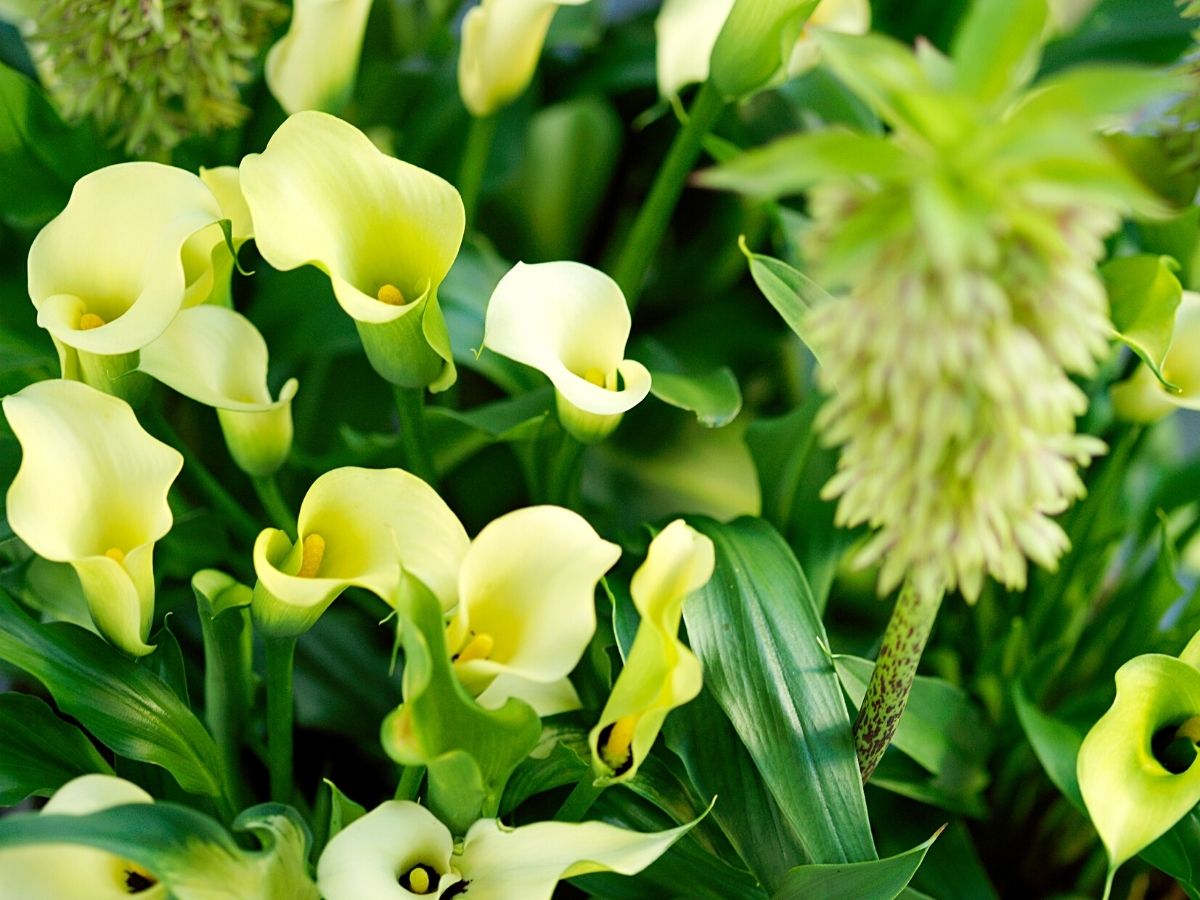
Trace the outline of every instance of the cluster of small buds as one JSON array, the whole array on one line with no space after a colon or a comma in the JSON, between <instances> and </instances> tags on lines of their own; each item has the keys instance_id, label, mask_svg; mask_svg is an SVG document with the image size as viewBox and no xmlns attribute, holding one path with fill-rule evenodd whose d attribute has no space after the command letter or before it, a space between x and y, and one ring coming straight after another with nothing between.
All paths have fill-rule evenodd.
<instances>
[{"instance_id":1,"label":"cluster of small buds","mask_svg":"<svg viewBox=\"0 0 1200 900\"><path fill-rule=\"evenodd\" d=\"M829 182L809 194L815 224L806 237L810 260L819 261L850 239L849 230L867 221L886 224L891 234L860 257L848 300L820 305L808 318L808 337L821 362L821 384L830 397L818 420L826 442L842 447L839 471L825 488L825 496L839 498L838 521L845 526L867 523L876 530L859 555L860 565L882 564L878 588L888 592L907 577L977 599L986 573L1015 590L1027 583L1027 558L1053 569L1069 541L1052 518L1085 492L1076 468L1105 450L1097 439L1075 433L1075 418L1086 410L1087 399L1068 374L1092 374L1111 332L1104 289L1094 272L1104 236L1117 227L1117 215L1104 209L1056 204L1012 188L984 214L959 223L973 237L947 253L945 240L922 226L907 186L874 189L855 183Z\"/></svg>"},{"instance_id":2,"label":"cluster of small buds","mask_svg":"<svg viewBox=\"0 0 1200 900\"><path fill-rule=\"evenodd\" d=\"M185 137L239 124L247 113L239 98L239 87L252 79L255 62L277 23L286 17L287 5L278 0L46 0L37 11L31 41L45 81L69 118L91 117L134 155L161 156Z\"/></svg>"}]
</instances>

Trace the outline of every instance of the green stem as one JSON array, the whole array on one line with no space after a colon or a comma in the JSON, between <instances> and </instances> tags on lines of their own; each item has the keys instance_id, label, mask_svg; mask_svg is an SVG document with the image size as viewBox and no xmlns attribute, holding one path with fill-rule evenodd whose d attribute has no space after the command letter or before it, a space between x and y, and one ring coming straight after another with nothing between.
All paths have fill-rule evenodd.
<instances>
[{"instance_id":1,"label":"green stem","mask_svg":"<svg viewBox=\"0 0 1200 900\"><path fill-rule=\"evenodd\" d=\"M700 155L704 136L710 131L725 107L725 102L716 88L707 81L700 89L691 108L687 122L676 136L617 259L612 272L613 277L624 293L630 308L635 308L646 273L655 256L685 185L687 179Z\"/></svg>"},{"instance_id":2,"label":"green stem","mask_svg":"<svg viewBox=\"0 0 1200 900\"><path fill-rule=\"evenodd\" d=\"M905 708L915 675L944 593L940 590L920 589L909 580L901 591L883 636L882 643L868 687L854 725L854 737L863 783L869 779L890 743Z\"/></svg>"},{"instance_id":3,"label":"green stem","mask_svg":"<svg viewBox=\"0 0 1200 900\"><path fill-rule=\"evenodd\" d=\"M486 117L473 117L462 156L458 185L465 211L467 224L473 225L496 130L497 118L494 114Z\"/></svg>"},{"instance_id":4,"label":"green stem","mask_svg":"<svg viewBox=\"0 0 1200 900\"><path fill-rule=\"evenodd\" d=\"M268 749L271 799L276 802L289 803L293 792L293 727L294 723L293 668L296 638L265 638Z\"/></svg>"},{"instance_id":5,"label":"green stem","mask_svg":"<svg viewBox=\"0 0 1200 900\"><path fill-rule=\"evenodd\" d=\"M395 387L396 404L400 420L400 438L403 461L406 469L424 480L432 486L437 486L436 469L430 448L425 419L425 392L423 388L411 388Z\"/></svg>"},{"instance_id":6,"label":"green stem","mask_svg":"<svg viewBox=\"0 0 1200 900\"><path fill-rule=\"evenodd\" d=\"M248 792L241 777L240 749L248 705L250 674L247 646L249 623L246 609L228 609L213 619L202 608L199 615L205 655L204 688L206 721L217 745L225 775L225 781L238 808L248 804Z\"/></svg>"},{"instance_id":7,"label":"green stem","mask_svg":"<svg viewBox=\"0 0 1200 900\"><path fill-rule=\"evenodd\" d=\"M289 506L282 496L278 483L274 476L264 478L252 477L252 483L256 494L264 510L277 527L287 533L290 539L295 540L298 532L296 519Z\"/></svg>"},{"instance_id":8,"label":"green stem","mask_svg":"<svg viewBox=\"0 0 1200 900\"><path fill-rule=\"evenodd\" d=\"M547 490L547 502L571 509L575 509L583 454L586 446L564 431L549 467Z\"/></svg>"},{"instance_id":9,"label":"green stem","mask_svg":"<svg viewBox=\"0 0 1200 900\"><path fill-rule=\"evenodd\" d=\"M554 817L555 821L567 823L581 822L608 783L597 783L594 774L589 770L582 777L568 796Z\"/></svg>"},{"instance_id":10,"label":"green stem","mask_svg":"<svg viewBox=\"0 0 1200 900\"><path fill-rule=\"evenodd\" d=\"M416 800L425 774L425 766L405 766L394 795L394 799L411 801Z\"/></svg>"}]
</instances>

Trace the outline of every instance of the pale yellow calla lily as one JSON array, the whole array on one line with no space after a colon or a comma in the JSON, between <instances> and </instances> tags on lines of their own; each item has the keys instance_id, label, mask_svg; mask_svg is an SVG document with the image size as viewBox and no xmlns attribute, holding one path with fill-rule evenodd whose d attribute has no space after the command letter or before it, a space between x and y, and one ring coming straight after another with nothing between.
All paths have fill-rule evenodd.
<instances>
[{"instance_id":1,"label":"pale yellow calla lily","mask_svg":"<svg viewBox=\"0 0 1200 900\"><path fill-rule=\"evenodd\" d=\"M154 649L145 643L153 615L155 587L152 564L153 544L169 531L173 520L167 501L167 491L183 466L181 454L144 432L127 403L77 382L56 380L35 383L3 400L3 411L22 448L22 462L7 494L8 519L13 531L41 557L71 564L78 575L93 619L103 636L130 654L142 655Z\"/></svg>"},{"instance_id":2,"label":"pale yellow calla lily","mask_svg":"<svg viewBox=\"0 0 1200 900\"><path fill-rule=\"evenodd\" d=\"M274 401L267 388L268 352L265 341L251 322L233 310L219 306L205 305L182 310L162 336L141 351L138 369L193 400L216 409L228 448L241 469L254 477L268 477L277 471L290 451L293 434L291 404L299 384L294 378L287 381Z\"/></svg>"},{"instance_id":3,"label":"pale yellow calla lily","mask_svg":"<svg viewBox=\"0 0 1200 900\"><path fill-rule=\"evenodd\" d=\"M296 636L307 630L341 592L352 585L368 589L388 603L394 603L402 567L423 582L447 610L458 602L458 572L469 545L468 536L453 512L428 484L403 470L347 467L329 471L314 481L300 507L297 541L293 543L284 532L270 527L261 532L254 546L254 565L258 579L251 608L258 631L272 637Z\"/></svg>"},{"instance_id":4,"label":"pale yellow calla lily","mask_svg":"<svg viewBox=\"0 0 1200 900\"><path fill-rule=\"evenodd\" d=\"M253 237L253 227L249 209L241 192L238 168L231 166L223 166L210 169L200 168L200 177L218 202L223 216L229 223L232 250L225 240L218 241L212 248L213 285L208 297L202 302L232 308L232 294L231 283L236 261L234 253L248 240Z\"/></svg>"},{"instance_id":5,"label":"pale yellow calla lily","mask_svg":"<svg viewBox=\"0 0 1200 900\"><path fill-rule=\"evenodd\" d=\"M339 111L348 103L354 88L365 30L372 0L294 0L292 19L288 31L268 52L265 69L265 78L269 89L282 108L289 114L306 110L318 110L334 113Z\"/></svg>"},{"instance_id":6,"label":"pale yellow calla lily","mask_svg":"<svg viewBox=\"0 0 1200 900\"><path fill-rule=\"evenodd\" d=\"M560 422L581 442L601 440L616 427L624 413L642 401L650 391L651 375L641 363L623 358L632 322L622 290L605 274L581 263L561 261L529 265L518 263L498 282L487 307L484 343L490 350L543 372L554 385Z\"/></svg>"},{"instance_id":7,"label":"pale yellow calla lily","mask_svg":"<svg viewBox=\"0 0 1200 900\"><path fill-rule=\"evenodd\" d=\"M589 735L594 770L600 779L616 782L632 778L654 743L669 712L697 696L703 686L700 662L678 637L683 604L688 596L705 585L713 574L715 552L711 540L688 526L683 520L675 520L658 534L651 543L646 560L635 574L631 584L632 599L642 617L632 646L598 722Z\"/></svg>"},{"instance_id":8,"label":"pale yellow calla lily","mask_svg":"<svg viewBox=\"0 0 1200 900\"><path fill-rule=\"evenodd\" d=\"M66 208L37 234L28 257L29 293L38 312L38 324L49 331L59 349L65 377L78 377L115 394L127 387L120 377L136 365L135 353L163 333L181 308L205 300L214 287L213 249L225 240L219 223L223 215L214 196L197 175L148 161L113 165L84 176L76 183Z\"/></svg>"},{"instance_id":9,"label":"pale yellow calla lily","mask_svg":"<svg viewBox=\"0 0 1200 900\"><path fill-rule=\"evenodd\" d=\"M560 710L573 699L573 689L562 683L580 660L596 628L594 591L601 577L618 560L621 548L602 539L581 516L562 507L542 506L516 510L493 521L478 534L464 557L458 579L458 606L447 630L447 645L460 680L475 695L483 694L500 675L505 678L485 705L498 705L509 696L539 701L540 713L549 708ZM533 690L524 692L522 682L530 684Z\"/></svg>"},{"instance_id":10,"label":"pale yellow calla lily","mask_svg":"<svg viewBox=\"0 0 1200 900\"><path fill-rule=\"evenodd\" d=\"M311 264L329 275L337 301L355 321L369 360L382 377L400 386L445 390L456 378L447 332L436 292L458 253L465 227L464 207L455 188L438 176L383 154L354 126L321 112L300 112L288 118L271 139L263 153L249 155L241 162L240 185L253 219L256 243L264 258L277 269L288 270Z\"/></svg>"},{"instance_id":11,"label":"pale yellow calla lily","mask_svg":"<svg viewBox=\"0 0 1200 900\"><path fill-rule=\"evenodd\" d=\"M318 862L318 885L326 900L403 900L460 893L474 900L549 900L559 880L604 870L632 876L652 863L691 828L691 824L656 833L638 833L599 822L575 823L541 822L509 830L496 819L478 820L468 831L457 853L451 832L427 809L409 801L387 801L333 836Z\"/></svg>"},{"instance_id":12,"label":"pale yellow calla lily","mask_svg":"<svg viewBox=\"0 0 1200 900\"><path fill-rule=\"evenodd\" d=\"M1177 310L1171 344L1161 367L1164 377L1180 390L1176 394L1166 389L1146 364L1141 362L1130 378L1112 388L1111 393L1116 413L1126 420L1146 424L1157 421L1179 408L1200 410L1200 293L1184 291Z\"/></svg>"},{"instance_id":13,"label":"pale yellow calla lily","mask_svg":"<svg viewBox=\"0 0 1200 900\"><path fill-rule=\"evenodd\" d=\"M4 896L22 900L127 900L132 895L147 900L161 900L167 896L166 886L158 883L152 874L133 863L101 850L73 844L49 844L0 850L0 887ZM48 801L41 815L84 815L117 806L153 802L153 798L138 786L114 776L91 774L78 777L63 785Z\"/></svg>"},{"instance_id":14,"label":"pale yellow calla lily","mask_svg":"<svg viewBox=\"0 0 1200 900\"><path fill-rule=\"evenodd\" d=\"M517 97L528 87L536 68L551 21L559 6L580 5L588 0L483 0L465 15L462 26L462 43L458 65L459 87L464 106L476 117L487 117Z\"/></svg>"}]
</instances>

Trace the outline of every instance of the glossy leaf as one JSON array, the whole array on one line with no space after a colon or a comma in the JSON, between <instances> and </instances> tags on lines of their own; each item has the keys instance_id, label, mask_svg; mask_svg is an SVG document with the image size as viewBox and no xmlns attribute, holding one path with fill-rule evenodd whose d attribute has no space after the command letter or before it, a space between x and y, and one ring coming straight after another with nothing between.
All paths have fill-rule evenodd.
<instances>
[{"instance_id":1,"label":"glossy leaf","mask_svg":"<svg viewBox=\"0 0 1200 900\"><path fill-rule=\"evenodd\" d=\"M739 243L748 261L752 278L763 294L797 336L808 345L804 321L806 313L815 306L833 299L817 283L785 262L763 254L750 252L743 238Z\"/></svg>"},{"instance_id":2,"label":"glossy leaf","mask_svg":"<svg viewBox=\"0 0 1200 900\"><path fill-rule=\"evenodd\" d=\"M736 378L729 368L723 367L703 375L689 375L651 370L651 393L662 401L681 409L694 412L701 425L711 428L718 428L728 424L736 418L742 407L742 394Z\"/></svg>"},{"instance_id":3,"label":"glossy leaf","mask_svg":"<svg viewBox=\"0 0 1200 900\"><path fill-rule=\"evenodd\" d=\"M782 886L773 896L773 900L803 900L819 897L823 900L861 900L866 897L875 900L891 900L903 892L920 866L929 848L939 835L940 831L924 843L904 853L887 858L844 865L814 865L798 867L792 870Z\"/></svg>"},{"instance_id":4,"label":"glossy leaf","mask_svg":"<svg viewBox=\"0 0 1200 900\"><path fill-rule=\"evenodd\" d=\"M14 692L0 693L0 806L15 805L31 795L48 796L72 778L89 773L111 774L112 770L84 733L74 726L59 718L47 704L35 697Z\"/></svg>"}]
</instances>

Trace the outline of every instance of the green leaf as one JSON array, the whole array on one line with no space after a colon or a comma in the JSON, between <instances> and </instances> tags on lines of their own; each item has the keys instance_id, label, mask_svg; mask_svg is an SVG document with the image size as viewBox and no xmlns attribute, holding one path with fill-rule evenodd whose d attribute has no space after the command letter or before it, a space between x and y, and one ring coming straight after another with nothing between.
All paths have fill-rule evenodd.
<instances>
[{"instance_id":1,"label":"green leaf","mask_svg":"<svg viewBox=\"0 0 1200 900\"><path fill-rule=\"evenodd\" d=\"M851 723L828 649L828 640L804 575L784 540L765 521L743 518L727 525L699 518L692 524L715 542L716 569L713 579L685 603L684 616L691 645L704 666L705 684L735 728L781 810L805 846L806 858L815 863L861 861L875 857L859 770L851 738Z\"/></svg>"},{"instance_id":2,"label":"green leaf","mask_svg":"<svg viewBox=\"0 0 1200 900\"><path fill-rule=\"evenodd\" d=\"M99 740L120 755L166 768L188 792L210 796L221 794L222 785L216 748L207 730L164 681L144 666L139 666L92 633L65 623L38 625L0 591L0 659L27 672L45 686L62 712L77 719Z\"/></svg>"},{"instance_id":3,"label":"green leaf","mask_svg":"<svg viewBox=\"0 0 1200 900\"><path fill-rule=\"evenodd\" d=\"M710 428L720 428L730 423L736 418L742 407L742 396L736 377L728 367L721 368L703 375L690 375L652 370L651 393L662 401L681 409L694 412L701 425Z\"/></svg>"},{"instance_id":4,"label":"green leaf","mask_svg":"<svg viewBox=\"0 0 1200 900\"><path fill-rule=\"evenodd\" d=\"M811 349L805 330L805 314L817 305L832 300L829 294L814 281L783 261L762 254L750 252L744 238L739 238L739 244L748 261L751 275L760 290L796 335Z\"/></svg>"},{"instance_id":5,"label":"green leaf","mask_svg":"<svg viewBox=\"0 0 1200 900\"><path fill-rule=\"evenodd\" d=\"M1037 69L1047 14L1047 0L974 0L956 35L951 52L957 71L957 86L987 105L1005 99L1031 79Z\"/></svg>"},{"instance_id":6,"label":"green leaf","mask_svg":"<svg viewBox=\"0 0 1200 900\"><path fill-rule=\"evenodd\" d=\"M773 900L806 900L818 897L824 900L891 900L903 893L920 866L929 848L941 833L941 829L922 844L904 853L888 858L841 865L807 865L793 869L779 890L774 893Z\"/></svg>"},{"instance_id":7,"label":"green leaf","mask_svg":"<svg viewBox=\"0 0 1200 900\"><path fill-rule=\"evenodd\" d=\"M1114 117L1127 115L1137 109L1182 87L1177 76L1162 70L1126 65L1092 65L1079 66L1039 81L1036 91L1031 92L1010 115L1015 120L1043 119L1049 122L1071 119L1098 126L1113 124L1110 120Z\"/></svg>"},{"instance_id":8,"label":"green leaf","mask_svg":"<svg viewBox=\"0 0 1200 900\"><path fill-rule=\"evenodd\" d=\"M347 797L330 779L324 779L324 783L330 792L331 797L327 841L356 820L366 814L366 809L361 805Z\"/></svg>"},{"instance_id":9,"label":"green leaf","mask_svg":"<svg viewBox=\"0 0 1200 900\"><path fill-rule=\"evenodd\" d=\"M0 806L11 806L32 795L48 796L68 781L80 775L92 773L112 774L111 768L84 733L58 717L48 705L36 697L14 692L0 693Z\"/></svg>"},{"instance_id":10,"label":"green leaf","mask_svg":"<svg viewBox=\"0 0 1200 900\"><path fill-rule=\"evenodd\" d=\"M1170 257L1147 255L1116 258L1100 268L1108 292L1111 318L1118 338L1135 352L1168 389L1174 391L1179 390L1168 381L1161 368L1170 346L1174 330L1175 314L1182 298L1182 288L1175 274L1179 267Z\"/></svg>"}]
</instances>

